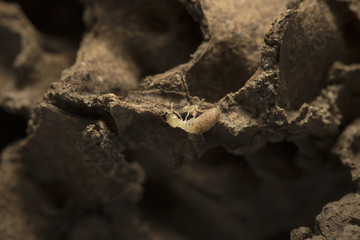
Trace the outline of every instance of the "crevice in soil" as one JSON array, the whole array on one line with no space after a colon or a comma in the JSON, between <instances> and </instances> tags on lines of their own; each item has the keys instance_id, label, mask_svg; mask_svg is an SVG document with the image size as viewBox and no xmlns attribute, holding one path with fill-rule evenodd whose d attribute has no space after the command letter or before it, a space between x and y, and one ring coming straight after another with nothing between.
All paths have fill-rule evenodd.
<instances>
[{"instance_id":1,"label":"crevice in soil","mask_svg":"<svg viewBox=\"0 0 360 240\"><path fill-rule=\"evenodd\" d=\"M15 33L13 33L1 26L0 27L0 37L1 35L0 42L0 68L4 67L6 71L12 69L12 65L16 57L20 51L21 45L20 35Z\"/></svg>"},{"instance_id":2,"label":"crevice in soil","mask_svg":"<svg viewBox=\"0 0 360 240\"><path fill-rule=\"evenodd\" d=\"M246 157L255 174L262 179L262 186L257 189L258 195L254 208L259 210L253 214L258 214L262 222L268 222L267 225L273 225L270 231L265 235L274 237L265 239L288 239L289 235L285 238L285 233L289 233L294 228L301 226L311 226L316 216L325 204L339 199L348 193L355 191L355 187L351 180L350 171L342 165L339 159L330 156L328 146L323 149L321 145L328 141L322 139L316 139L313 141L316 151L312 156L305 156L297 146L292 143L285 141L277 143L269 143L262 149ZM262 230L266 233L266 226Z\"/></svg>"},{"instance_id":3,"label":"crevice in soil","mask_svg":"<svg viewBox=\"0 0 360 240\"><path fill-rule=\"evenodd\" d=\"M144 185L144 196L139 205L144 219L151 225L159 226L170 231L174 231L190 239L233 239L238 230L234 229L234 222L221 220L226 214L226 208L222 205L224 201L232 202L239 198L245 198L253 193L252 189L259 185L259 179L254 175L243 157L234 155L229 153L222 147L215 147L207 151L199 158L188 164L183 166L177 174L169 174L164 163L159 162L158 157L148 158L150 154L144 154L139 152L130 154L133 162L135 159L143 165L147 173L147 180ZM140 159L141 156L147 156L147 159ZM135 155L140 158L136 159Z\"/></svg>"},{"instance_id":4,"label":"crevice in soil","mask_svg":"<svg viewBox=\"0 0 360 240\"><path fill-rule=\"evenodd\" d=\"M199 61L190 69L186 76L187 81L191 95L203 98L208 102L215 102L219 100L229 93L234 92L244 86L246 82L256 71L256 66L250 66L245 54L239 44L240 40L236 39L228 42L219 42L214 46L210 45L203 55Z\"/></svg>"},{"instance_id":5,"label":"crevice in soil","mask_svg":"<svg viewBox=\"0 0 360 240\"><path fill-rule=\"evenodd\" d=\"M26 133L27 121L23 116L9 113L2 108L0 108L0 153L7 145L16 140L21 139L26 137Z\"/></svg>"},{"instance_id":6,"label":"crevice in soil","mask_svg":"<svg viewBox=\"0 0 360 240\"><path fill-rule=\"evenodd\" d=\"M142 30L144 35L129 39L124 43L135 62L139 67L140 71L140 80L147 76L162 73L180 64L185 63L190 60L190 56L196 50L203 40L203 37L199 25L194 21L193 17L189 14L184 5L177 1L167 0L153 1L148 0L144 1L135 1L130 4L125 4L123 7L127 9L126 16L132 16L134 22L127 24L127 28L133 28L134 31Z\"/></svg>"},{"instance_id":7,"label":"crevice in soil","mask_svg":"<svg viewBox=\"0 0 360 240\"><path fill-rule=\"evenodd\" d=\"M117 127L115 121L109 112L108 112L103 108L94 106L92 107L87 106L84 102L80 102L77 104L63 100L61 96L55 96L52 102L50 103L52 104L56 107L68 113L73 114L80 117L85 118L104 121L104 122L111 132L115 134L117 133Z\"/></svg>"},{"instance_id":8,"label":"crevice in soil","mask_svg":"<svg viewBox=\"0 0 360 240\"><path fill-rule=\"evenodd\" d=\"M351 3L346 1L328 1L329 6L331 7L338 19L339 24L340 24L344 40L345 40L345 59L343 59L344 63L347 64L356 63L360 63L360 20L349 8Z\"/></svg>"}]
</instances>

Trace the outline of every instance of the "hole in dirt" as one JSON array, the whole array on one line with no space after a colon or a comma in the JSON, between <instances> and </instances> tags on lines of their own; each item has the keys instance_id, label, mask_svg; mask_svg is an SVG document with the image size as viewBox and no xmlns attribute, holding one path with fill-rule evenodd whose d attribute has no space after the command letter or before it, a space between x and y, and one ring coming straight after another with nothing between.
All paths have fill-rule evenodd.
<instances>
[{"instance_id":1,"label":"hole in dirt","mask_svg":"<svg viewBox=\"0 0 360 240\"><path fill-rule=\"evenodd\" d=\"M131 36L135 34L136 37L131 37L126 40L125 44L130 54L138 66L141 72L139 77L143 78L147 76L162 73L178 65L189 61L191 55L198 47L203 40L202 34L199 25L194 21L192 17L187 11L184 5L178 1L168 0L160 0L156 1L146 0L126 2L120 6L126 10L122 20L123 24L127 26L126 34Z\"/></svg>"},{"instance_id":2,"label":"hole in dirt","mask_svg":"<svg viewBox=\"0 0 360 240\"><path fill-rule=\"evenodd\" d=\"M54 0L50 1L46 0L36 0L28 1L16 0L12 0L8 2L14 2L19 4L26 15L29 19L34 25L37 29L47 34L58 37L65 38L77 44L81 41L82 35L85 30L85 26L82 20L83 6L79 3L82 1L70 0Z\"/></svg>"},{"instance_id":3,"label":"hole in dirt","mask_svg":"<svg viewBox=\"0 0 360 240\"><path fill-rule=\"evenodd\" d=\"M254 189L260 186L261 180L254 174L247 161L242 156L238 156L230 153L220 146L208 150L197 160L187 167L186 172L190 173L190 176L202 175L201 181L189 178L188 182L193 186L198 186L197 189L201 188L206 192L212 193L212 195L217 196L217 199L222 199L225 195L227 200L233 199L237 196L242 196L246 195ZM231 183L243 183L235 186L231 186ZM186 173L182 176L186 179Z\"/></svg>"},{"instance_id":4,"label":"hole in dirt","mask_svg":"<svg viewBox=\"0 0 360 240\"><path fill-rule=\"evenodd\" d=\"M290 234L290 232L284 231L286 232L279 233L275 235L268 238L263 239L265 240L289 240Z\"/></svg>"},{"instance_id":5,"label":"hole in dirt","mask_svg":"<svg viewBox=\"0 0 360 240\"><path fill-rule=\"evenodd\" d=\"M145 193L144 198L140 205L147 221L154 224L169 228L186 236L190 239L236 239L240 237L247 239L288 239L290 230L303 225L312 225L315 217L326 203L336 200L345 194L354 190L349 172L340 164L334 164L334 159L328 159L327 150L320 150L313 160L305 160L313 164L313 171L305 170L297 165L298 159L299 150L294 144L286 141L278 143L270 143L256 154L257 160L254 156L247 161L258 161L258 165L250 163L252 170L241 156L234 156L221 147L216 147L205 152L203 156L179 170L177 175L150 175L145 185ZM254 175L261 169L277 176L275 181L261 180ZM240 202L242 207L235 204Z\"/></svg>"},{"instance_id":6,"label":"hole in dirt","mask_svg":"<svg viewBox=\"0 0 360 240\"><path fill-rule=\"evenodd\" d=\"M257 66L249 64L245 54L239 45L234 45L234 43L238 43L242 40L238 40L229 40L225 42L219 42L215 45L210 47L187 73L186 77L191 95L203 98L208 102L215 102L219 100L229 93L236 91L242 87L243 87L247 80L255 73Z\"/></svg>"},{"instance_id":7,"label":"hole in dirt","mask_svg":"<svg viewBox=\"0 0 360 240\"><path fill-rule=\"evenodd\" d=\"M6 71L10 70L14 61L20 50L20 47L21 43L19 34L14 33L1 26L0 27L0 57L0 69L3 65Z\"/></svg>"},{"instance_id":8,"label":"hole in dirt","mask_svg":"<svg viewBox=\"0 0 360 240\"><path fill-rule=\"evenodd\" d=\"M353 20L347 20L343 25L343 30L344 38L347 44L346 61L346 63L359 63L360 61L360 21L356 19L351 19Z\"/></svg>"},{"instance_id":9,"label":"hole in dirt","mask_svg":"<svg viewBox=\"0 0 360 240\"><path fill-rule=\"evenodd\" d=\"M360 112L355 110L360 108L360 82L356 76L360 74L356 72L353 72L348 78L349 80L344 84L342 89L339 94L339 96L337 100L337 105L342 115L342 121L341 126L342 130L349 124L353 121L360 116ZM347 74L346 71L343 73Z\"/></svg>"},{"instance_id":10,"label":"hole in dirt","mask_svg":"<svg viewBox=\"0 0 360 240\"><path fill-rule=\"evenodd\" d=\"M346 1L328 1L328 3L334 13L335 17L336 15L345 41L345 59L343 59L344 64L359 63L360 61L360 22L358 17L355 9L351 10L351 5L357 5Z\"/></svg>"},{"instance_id":11,"label":"hole in dirt","mask_svg":"<svg viewBox=\"0 0 360 240\"><path fill-rule=\"evenodd\" d=\"M146 154L147 160L144 166L147 172L147 180L144 185L144 196L140 206L144 219L149 222L151 226L156 226L181 235L189 239L236 239L241 236L237 227L237 223L232 221L232 216L226 214L226 206L223 202L230 202L236 199L250 195L259 183L258 179L251 172L245 160L241 157L230 154L226 150L221 147L216 147L205 152L201 157L190 164L182 167L177 174L172 174L170 169L168 169L162 164L155 160L156 156L149 159L150 154ZM149 165L150 161L154 166L155 162L163 167L155 167L159 171L154 171L154 167ZM223 218L228 216L228 220Z\"/></svg>"},{"instance_id":12,"label":"hole in dirt","mask_svg":"<svg viewBox=\"0 0 360 240\"><path fill-rule=\"evenodd\" d=\"M295 161L298 150L296 146L289 142L286 141L278 143L268 144L257 152L247 157L249 158L250 164L260 178L265 179L281 179L283 180L300 178L304 175L304 171L298 166Z\"/></svg>"},{"instance_id":13,"label":"hole in dirt","mask_svg":"<svg viewBox=\"0 0 360 240\"><path fill-rule=\"evenodd\" d=\"M351 149L355 156L359 158L360 158L360 136L356 137L353 141L352 146L351 144Z\"/></svg>"},{"instance_id":14,"label":"hole in dirt","mask_svg":"<svg viewBox=\"0 0 360 240\"><path fill-rule=\"evenodd\" d=\"M19 115L12 114L8 112L1 108L0 109L0 152L9 144L14 141L26 137L26 134L27 120L23 117Z\"/></svg>"},{"instance_id":15,"label":"hole in dirt","mask_svg":"<svg viewBox=\"0 0 360 240\"><path fill-rule=\"evenodd\" d=\"M314 222L316 215L320 213L323 206L328 203L339 199L346 194L356 190L352 182L349 170L342 165L340 161L329 154L333 141L328 139L314 138L309 137L305 141L310 141L299 148L292 143L285 141L277 143L269 143L257 152L250 154L246 157L253 170L263 181L262 187L258 190L258 202L254 201L255 214L259 218L254 225L263 230L265 235L260 239L288 239L289 235L284 233L288 233L293 229L302 226L312 226ZM305 149L309 145L316 150ZM310 157L308 151L313 153ZM302 151L307 151L303 155ZM260 227L263 225L268 227Z\"/></svg>"},{"instance_id":16,"label":"hole in dirt","mask_svg":"<svg viewBox=\"0 0 360 240\"><path fill-rule=\"evenodd\" d=\"M319 149L317 154L311 157L303 157L299 147L290 142L269 143L265 147L254 153L244 157L231 154L222 147L216 147L205 151L202 156L183 166L174 173L166 164L167 160L153 152L143 150L127 151L125 155L133 161L139 162L147 172L147 180L144 185L144 193L143 198L139 205L143 219L156 229L161 229L160 233L166 231L191 239L288 239L291 230L300 226L311 226L316 216L326 203L337 200L346 194L355 190L349 171L340 164L338 159L330 159L329 148L321 139L315 139L313 144Z\"/></svg>"},{"instance_id":17,"label":"hole in dirt","mask_svg":"<svg viewBox=\"0 0 360 240\"><path fill-rule=\"evenodd\" d=\"M43 192L47 197L54 205L55 207L59 209L63 209L67 204L68 203L70 194L68 189L64 184L64 183L59 180L54 180L56 181L47 182L43 181L39 181L38 184Z\"/></svg>"},{"instance_id":18,"label":"hole in dirt","mask_svg":"<svg viewBox=\"0 0 360 240\"><path fill-rule=\"evenodd\" d=\"M136 158L136 152L131 150L128 148L127 148L121 153L125 156L124 157L128 163L134 162Z\"/></svg>"}]
</instances>

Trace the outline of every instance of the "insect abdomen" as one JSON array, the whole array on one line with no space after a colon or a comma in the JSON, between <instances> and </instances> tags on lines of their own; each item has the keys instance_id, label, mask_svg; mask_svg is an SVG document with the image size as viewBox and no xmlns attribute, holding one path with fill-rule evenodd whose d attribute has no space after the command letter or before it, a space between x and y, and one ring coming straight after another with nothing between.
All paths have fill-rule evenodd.
<instances>
[{"instance_id":1,"label":"insect abdomen","mask_svg":"<svg viewBox=\"0 0 360 240\"><path fill-rule=\"evenodd\" d=\"M186 124L187 124L186 129L183 129L186 131L190 133L197 134L203 133L207 131L213 127L217 122L219 119L221 114L221 110L217 107L216 108L212 108L208 110L203 113L197 118L189 120Z\"/></svg>"}]
</instances>

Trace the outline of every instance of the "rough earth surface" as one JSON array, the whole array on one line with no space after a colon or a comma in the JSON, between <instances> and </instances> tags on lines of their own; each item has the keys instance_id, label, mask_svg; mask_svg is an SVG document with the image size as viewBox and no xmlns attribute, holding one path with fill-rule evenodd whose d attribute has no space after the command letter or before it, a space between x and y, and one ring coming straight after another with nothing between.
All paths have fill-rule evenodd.
<instances>
[{"instance_id":1,"label":"rough earth surface","mask_svg":"<svg viewBox=\"0 0 360 240\"><path fill-rule=\"evenodd\" d=\"M103 239L158 240L223 239L276 240L285 239L306 240L360 239L360 2L356 0L156 0L60 0L12 1L0 1L0 239L67 239L76 240ZM221 110L221 117L214 127L199 136L168 126L165 119L172 106L183 118L190 111L190 119L217 105Z\"/></svg>"}]
</instances>

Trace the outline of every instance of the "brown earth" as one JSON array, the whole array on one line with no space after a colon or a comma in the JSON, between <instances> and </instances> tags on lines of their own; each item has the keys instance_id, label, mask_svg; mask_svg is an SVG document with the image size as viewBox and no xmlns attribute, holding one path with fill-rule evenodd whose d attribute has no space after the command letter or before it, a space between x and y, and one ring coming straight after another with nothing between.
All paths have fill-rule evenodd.
<instances>
[{"instance_id":1,"label":"brown earth","mask_svg":"<svg viewBox=\"0 0 360 240\"><path fill-rule=\"evenodd\" d=\"M183 240L194 239L305 240L360 239L360 2L356 0L156 0L38 0L30 1L0 1L0 239L68 239L75 240L116 239ZM200 135L190 134L178 128L172 128L164 121L173 103L175 110L184 117L188 111L197 116L217 105L223 114L214 127Z\"/></svg>"}]
</instances>

